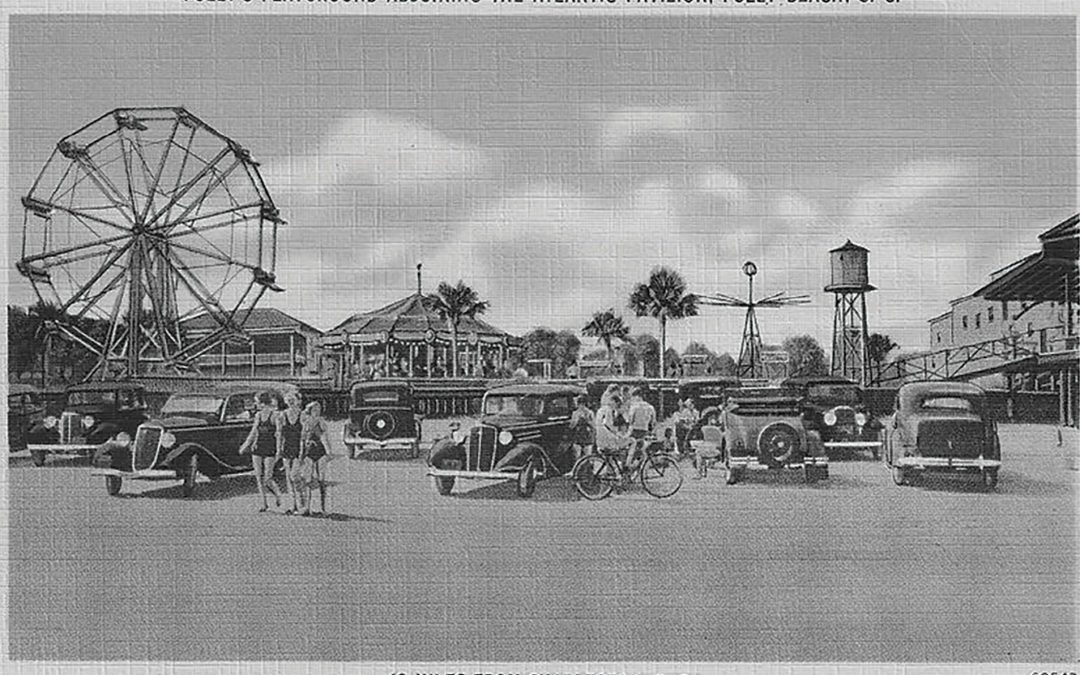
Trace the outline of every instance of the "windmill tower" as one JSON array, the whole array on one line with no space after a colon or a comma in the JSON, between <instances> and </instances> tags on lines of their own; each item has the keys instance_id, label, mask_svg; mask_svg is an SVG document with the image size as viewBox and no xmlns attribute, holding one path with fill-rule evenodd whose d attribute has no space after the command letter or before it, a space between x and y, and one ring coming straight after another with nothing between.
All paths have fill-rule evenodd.
<instances>
[{"instance_id":1,"label":"windmill tower","mask_svg":"<svg viewBox=\"0 0 1080 675\"><path fill-rule=\"evenodd\" d=\"M868 249L857 245L848 240L843 246L830 251L831 282L824 290L835 295L835 308L832 345L831 374L847 378L865 386L869 381L868 336L865 295L876 288L868 282Z\"/></svg>"},{"instance_id":2,"label":"windmill tower","mask_svg":"<svg viewBox=\"0 0 1080 675\"><path fill-rule=\"evenodd\" d=\"M706 295L699 295L699 302L708 305L746 308L743 333L737 365L737 375L741 378L761 378L766 376L765 364L762 357L763 349L761 335L755 312L755 307L782 307L810 302L810 297L805 295L789 296L785 292L775 293L755 301L753 294L753 279L758 270L755 263L748 261L743 266L742 271L748 278L748 294L745 300L724 294Z\"/></svg>"}]
</instances>

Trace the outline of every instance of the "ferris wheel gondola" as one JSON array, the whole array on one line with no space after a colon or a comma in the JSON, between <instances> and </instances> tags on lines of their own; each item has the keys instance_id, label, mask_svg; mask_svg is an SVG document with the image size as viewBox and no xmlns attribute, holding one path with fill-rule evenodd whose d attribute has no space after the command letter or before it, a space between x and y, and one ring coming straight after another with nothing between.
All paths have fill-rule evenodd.
<instances>
[{"instance_id":1,"label":"ferris wheel gondola","mask_svg":"<svg viewBox=\"0 0 1080 675\"><path fill-rule=\"evenodd\" d=\"M194 360L227 340L242 337L247 316L267 290L280 291L275 279L277 228L284 223L249 151L180 106L114 109L61 139L22 202L24 217L21 256L15 267L32 285L40 301L58 306L63 319L54 323L55 330L94 353L98 363L89 376L140 375L153 370L182 371L193 368ZM202 313L214 317L216 329L196 339L182 332L183 321Z\"/></svg>"}]
</instances>

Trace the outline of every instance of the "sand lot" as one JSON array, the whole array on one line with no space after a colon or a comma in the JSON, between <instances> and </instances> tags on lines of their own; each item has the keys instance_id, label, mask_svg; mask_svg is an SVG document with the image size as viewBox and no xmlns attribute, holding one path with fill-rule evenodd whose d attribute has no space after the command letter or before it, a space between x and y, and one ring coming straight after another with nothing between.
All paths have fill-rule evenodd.
<instances>
[{"instance_id":1,"label":"sand lot","mask_svg":"<svg viewBox=\"0 0 1080 675\"><path fill-rule=\"evenodd\" d=\"M450 497L437 496L420 458L333 459L330 516L319 520L259 512L251 475L199 483L194 499L182 499L177 483L125 483L121 497L107 497L101 477L91 477L86 462L55 461L40 469L21 456L9 459L9 646L12 659L94 660L653 661L1076 661L1076 513L1078 476L1049 426L1001 426L1005 468L993 494L956 481L932 481L917 487L896 487L881 464L862 456L833 460L830 480L807 486L793 476L759 477L728 487L719 472L700 482L685 463L683 489L671 499L655 500L638 488L596 503L581 500L565 477L542 482L531 500L520 500L509 483L461 482Z\"/></svg>"}]
</instances>

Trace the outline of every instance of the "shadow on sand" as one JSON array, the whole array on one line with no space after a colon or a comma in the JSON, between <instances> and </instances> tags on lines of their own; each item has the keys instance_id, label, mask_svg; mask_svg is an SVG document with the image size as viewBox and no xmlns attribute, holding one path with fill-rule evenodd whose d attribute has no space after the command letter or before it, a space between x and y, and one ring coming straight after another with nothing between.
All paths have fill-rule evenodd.
<instances>
[{"instance_id":1,"label":"shadow on sand","mask_svg":"<svg viewBox=\"0 0 1080 675\"><path fill-rule=\"evenodd\" d=\"M548 502L573 502L582 499L568 476L559 476L546 480L539 481L533 494L530 498L523 498L517 495L516 480L488 484L465 492L456 492L451 496L461 499Z\"/></svg>"},{"instance_id":2,"label":"shadow on sand","mask_svg":"<svg viewBox=\"0 0 1080 675\"><path fill-rule=\"evenodd\" d=\"M1028 497L1038 497L1050 495L1069 496L1074 494L1075 488L1065 483L1058 483L1034 479L1023 474L1010 472L1006 469L1002 469L997 486L992 489L985 488L976 475L927 474L917 477L911 487L931 492L939 492L1012 495Z\"/></svg>"}]
</instances>

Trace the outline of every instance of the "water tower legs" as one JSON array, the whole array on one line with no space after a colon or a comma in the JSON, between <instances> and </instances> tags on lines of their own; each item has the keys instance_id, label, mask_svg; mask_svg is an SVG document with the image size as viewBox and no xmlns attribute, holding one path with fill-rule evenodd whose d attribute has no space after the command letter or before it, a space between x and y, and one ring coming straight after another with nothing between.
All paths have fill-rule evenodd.
<instances>
[{"instance_id":1,"label":"water tower legs","mask_svg":"<svg viewBox=\"0 0 1080 675\"><path fill-rule=\"evenodd\" d=\"M835 292L835 309L832 345L831 374L847 378L865 386L869 383L868 334L866 312L865 291Z\"/></svg>"}]
</instances>

